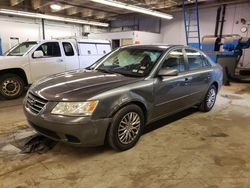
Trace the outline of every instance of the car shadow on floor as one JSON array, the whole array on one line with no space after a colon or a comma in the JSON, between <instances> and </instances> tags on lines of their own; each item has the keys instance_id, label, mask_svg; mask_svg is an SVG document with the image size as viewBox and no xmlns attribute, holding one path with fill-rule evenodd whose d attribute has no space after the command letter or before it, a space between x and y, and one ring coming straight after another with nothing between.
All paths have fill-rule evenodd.
<instances>
[{"instance_id":1,"label":"car shadow on floor","mask_svg":"<svg viewBox=\"0 0 250 188\"><path fill-rule=\"evenodd\" d=\"M110 148L107 144L103 146L93 147L87 148L89 147L80 148L82 147L71 147L73 146L67 144L59 143L57 147L50 151L55 155L59 154L70 155L74 158L77 159L81 158L83 159L90 158L103 153L108 154L106 153L113 154L117 153L117 152ZM175 114L162 119L150 124L144 129L143 134L146 134L165 126L167 126L172 123L183 118L195 113L198 112L198 108L191 108ZM141 143L139 142L139 144L143 144Z\"/></svg>"},{"instance_id":2,"label":"car shadow on floor","mask_svg":"<svg viewBox=\"0 0 250 188\"><path fill-rule=\"evenodd\" d=\"M168 116L164 118L159 120L152 123L151 123L144 128L143 134L146 134L160 128L164 126L166 126L173 122L174 122L183 118L199 111L198 108L195 108L193 107L175 114L174 115Z\"/></svg>"}]
</instances>

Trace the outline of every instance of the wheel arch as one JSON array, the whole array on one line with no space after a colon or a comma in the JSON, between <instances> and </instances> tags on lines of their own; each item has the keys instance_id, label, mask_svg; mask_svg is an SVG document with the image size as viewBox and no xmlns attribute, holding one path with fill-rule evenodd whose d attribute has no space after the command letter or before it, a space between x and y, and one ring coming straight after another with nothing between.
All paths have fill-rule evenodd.
<instances>
[{"instance_id":1,"label":"wheel arch","mask_svg":"<svg viewBox=\"0 0 250 188\"><path fill-rule=\"evenodd\" d=\"M0 70L0 75L9 74L13 74L17 75L21 78L22 78L26 87L28 84L28 80L26 74L24 70L20 68L10 68L12 69L8 69Z\"/></svg>"},{"instance_id":2,"label":"wheel arch","mask_svg":"<svg viewBox=\"0 0 250 188\"><path fill-rule=\"evenodd\" d=\"M219 86L218 82L214 81L213 83L212 81L211 87L213 84L216 88L218 93L219 87Z\"/></svg>"},{"instance_id":3,"label":"wheel arch","mask_svg":"<svg viewBox=\"0 0 250 188\"><path fill-rule=\"evenodd\" d=\"M136 105L141 108L144 116L145 125L147 123L148 113L148 111L146 105L142 102L138 100L134 100L132 101L128 101L120 105L113 111L111 112L113 113L110 113L109 117L113 117L119 110L129 105L133 105L132 104Z\"/></svg>"}]
</instances>

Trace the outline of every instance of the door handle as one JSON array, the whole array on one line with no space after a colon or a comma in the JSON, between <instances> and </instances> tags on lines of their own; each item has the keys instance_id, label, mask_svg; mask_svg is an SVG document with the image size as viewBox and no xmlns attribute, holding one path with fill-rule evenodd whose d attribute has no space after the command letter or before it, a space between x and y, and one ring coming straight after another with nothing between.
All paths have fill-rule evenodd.
<instances>
[{"instance_id":1,"label":"door handle","mask_svg":"<svg viewBox=\"0 0 250 188\"><path fill-rule=\"evenodd\" d=\"M58 59L57 62L63 62L63 59Z\"/></svg>"},{"instance_id":2,"label":"door handle","mask_svg":"<svg viewBox=\"0 0 250 188\"><path fill-rule=\"evenodd\" d=\"M185 82L187 82L193 79L191 78L193 77L186 77L185 80Z\"/></svg>"},{"instance_id":3,"label":"door handle","mask_svg":"<svg viewBox=\"0 0 250 188\"><path fill-rule=\"evenodd\" d=\"M184 78L184 85L186 86L190 85L190 81L192 80L192 77L188 77Z\"/></svg>"}]
</instances>

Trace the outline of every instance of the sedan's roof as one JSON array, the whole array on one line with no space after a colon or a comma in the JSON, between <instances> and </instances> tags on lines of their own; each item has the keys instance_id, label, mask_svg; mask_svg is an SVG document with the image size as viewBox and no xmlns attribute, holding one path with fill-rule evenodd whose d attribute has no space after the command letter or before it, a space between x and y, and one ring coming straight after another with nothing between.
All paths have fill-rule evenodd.
<instances>
[{"instance_id":1,"label":"sedan's roof","mask_svg":"<svg viewBox=\"0 0 250 188\"><path fill-rule=\"evenodd\" d=\"M123 48L131 48L135 49L134 48L140 49L144 49L159 50L166 50L172 47L179 46L184 46L182 45L175 45L159 44L149 44L147 45L131 45L120 47Z\"/></svg>"}]
</instances>

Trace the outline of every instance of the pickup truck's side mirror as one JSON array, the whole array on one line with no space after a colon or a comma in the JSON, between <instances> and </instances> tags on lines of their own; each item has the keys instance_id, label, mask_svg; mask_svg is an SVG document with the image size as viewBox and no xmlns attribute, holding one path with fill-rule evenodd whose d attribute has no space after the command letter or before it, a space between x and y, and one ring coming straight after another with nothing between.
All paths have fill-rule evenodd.
<instances>
[{"instance_id":1,"label":"pickup truck's side mirror","mask_svg":"<svg viewBox=\"0 0 250 188\"><path fill-rule=\"evenodd\" d=\"M165 68L161 69L158 73L158 76L177 76L178 74L178 70L176 69L169 68L171 69L167 68Z\"/></svg>"},{"instance_id":2,"label":"pickup truck's side mirror","mask_svg":"<svg viewBox=\"0 0 250 188\"><path fill-rule=\"evenodd\" d=\"M43 51L39 50L37 52L36 50L33 54L33 58L40 58L44 57L44 55Z\"/></svg>"}]
</instances>

